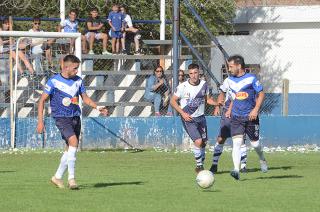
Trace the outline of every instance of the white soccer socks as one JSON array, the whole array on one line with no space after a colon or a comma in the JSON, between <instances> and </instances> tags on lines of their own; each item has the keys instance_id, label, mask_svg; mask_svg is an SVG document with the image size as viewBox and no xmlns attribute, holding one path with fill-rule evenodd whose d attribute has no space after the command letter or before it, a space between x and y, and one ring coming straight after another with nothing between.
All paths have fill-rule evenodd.
<instances>
[{"instance_id":1,"label":"white soccer socks","mask_svg":"<svg viewBox=\"0 0 320 212\"><path fill-rule=\"evenodd\" d=\"M68 180L76 178L75 177L75 168L76 154L77 148L75 147L69 146L67 154L67 158L68 172Z\"/></svg>"},{"instance_id":2,"label":"white soccer socks","mask_svg":"<svg viewBox=\"0 0 320 212\"><path fill-rule=\"evenodd\" d=\"M240 168L241 154L241 146L243 142L243 138L241 137L237 137L237 136L232 138L233 140L233 146L232 155L234 167L234 171L239 172Z\"/></svg>"},{"instance_id":3,"label":"white soccer socks","mask_svg":"<svg viewBox=\"0 0 320 212\"><path fill-rule=\"evenodd\" d=\"M202 157L201 148L198 147L194 145L193 149L194 155L196 161L196 165L199 166L203 165L202 161Z\"/></svg>"},{"instance_id":4,"label":"white soccer socks","mask_svg":"<svg viewBox=\"0 0 320 212\"><path fill-rule=\"evenodd\" d=\"M62 179L64 173L67 168L67 158L68 152L65 151L62 156L60 162L59 166L56 172L55 177L57 179Z\"/></svg>"},{"instance_id":5,"label":"white soccer socks","mask_svg":"<svg viewBox=\"0 0 320 212\"><path fill-rule=\"evenodd\" d=\"M257 141L253 141L255 142L251 141L252 148L253 147L258 155L260 160L263 161L265 161L265 159L262 149L260 141L259 140Z\"/></svg>"}]
</instances>

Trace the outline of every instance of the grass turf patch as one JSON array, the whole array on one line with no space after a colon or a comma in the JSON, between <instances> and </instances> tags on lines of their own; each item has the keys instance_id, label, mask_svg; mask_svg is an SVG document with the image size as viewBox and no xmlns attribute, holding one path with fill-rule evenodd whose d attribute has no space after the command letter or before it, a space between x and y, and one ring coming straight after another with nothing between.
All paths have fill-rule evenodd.
<instances>
[{"instance_id":1,"label":"grass turf patch","mask_svg":"<svg viewBox=\"0 0 320 212\"><path fill-rule=\"evenodd\" d=\"M248 165L249 173L241 175L241 181L236 181L230 177L229 172L233 166L230 153L223 153L219 166L219 171L215 176L215 183L212 189L206 190L201 189L196 186L195 179L193 154L189 153L160 152L148 151L134 153L130 152L102 152L84 151L77 154L76 169L76 178L81 190L75 191L58 189L49 183L49 179L55 172L59 162L61 154L57 152L42 154L35 152L20 154L0 154L0 192L1 198L0 205L1 211L155 211L291 211L317 211L320 206L319 197L320 184L318 178L320 171L320 160L319 153L274 153L266 155L269 167L269 173L260 173L258 158L254 152L250 152L248 158ZM212 153L208 153L206 161L206 168L210 167Z\"/></svg>"}]
</instances>

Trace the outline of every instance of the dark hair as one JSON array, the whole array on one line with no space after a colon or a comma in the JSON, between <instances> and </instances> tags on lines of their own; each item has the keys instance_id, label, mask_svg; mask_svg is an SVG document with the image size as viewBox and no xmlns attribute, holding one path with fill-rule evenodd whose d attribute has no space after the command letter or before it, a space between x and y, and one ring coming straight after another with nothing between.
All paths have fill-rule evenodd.
<instances>
[{"instance_id":1,"label":"dark hair","mask_svg":"<svg viewBox=\"0 0 320 212\"><path fill-rule=\"evenodd\" d=\"M90 8L89 12L96 11L98 12L98 8L96 7L92 7L94 8Z\"/></svg>"},{"instance_id":2,"label":"dark hair","mask_svg":"<svg viewBox=\"0 0 320 212\"><path fill-rule=\"evenodd\" d=\"M240 64L242 69L245 69L245 65L244 58L240 55L233 55L228 58L228 62L234 61L233 62L238 65Z\"/></svg>"},{"instance_id":3,"label":"dark hair","mask_svg":"<svg viewBox=\"0 0 320 212\"><path fill-rule=\"evenodd\" d=\"M4 17L3 22L2 20L2 24L9 23L10 21L9 22L9 17Z\"/></svg>"},{"instance_id":4,"label":"dark hair","mask_svg":"<svg viewBox=\"0 0 320 212\"><path fill-rule=\"evenodd\" d=\"M69 11L69 15L71 13L75 13L77 16L78 13L76 9L72 9Z\"/></svg>"},{"instance_id":5,"label":"dark hair","mask_svg":"<svg viewBox=\"0 0 320 212\"><path fill-rule=\"evenodd\" d=\"M34 16L36 17L33 17L32 21L34 22L38 21L36 22L41 22L41 18L38 16Z\"/></svg>"},{"instance_id":6,"label":"dark hair","mask_svg":"<svg viewBox=\"0 0 320 212\"><path fill-rule=\"evenodd\" d=\"M120 7L121 8L125 8L123 9L127 12L125 13L128 13L128 9L126 5L125 4L121 4Z\"/></svg>"},{"instance_id":7,"label":"dark hair","mask_svg":"<svg viewBox=\"0 0 320 212\"><path fill-rule=\"evenodd\" d=\"M164 71L164 70L162 66L158 65L154 70L154 75L155 73L158 68L161 68L163 73Z\"/></svg>"},{"instance_id":8,"label":"dark hair","mask_svg":"<svg viewBox=\"0 0 320 212\"><path fill-rule=\"evenodd\" d=\"M199 69L199 65L194 63L193 63L188 66L188 70L195 69Z\"/></svg>"},{"instance_id":9,"label":"dark hair","mask_svg":"<svg viewBox=\"0 0 320 212\"><path fill-rule=\"evenodd\" d=\"M63 62L64 62L79 63L80 63L80 62L79 58L74 55L66 55L63 60Z\"/></svg>"}]
</instances>

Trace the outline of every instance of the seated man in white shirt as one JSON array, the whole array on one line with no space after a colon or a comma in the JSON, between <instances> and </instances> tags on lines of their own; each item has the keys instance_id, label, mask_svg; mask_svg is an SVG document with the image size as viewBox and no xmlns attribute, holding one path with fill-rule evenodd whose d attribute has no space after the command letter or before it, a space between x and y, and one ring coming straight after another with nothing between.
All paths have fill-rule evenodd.
<instances>
[{"instance_id":1,"label":"seated man in white shirt","mask_svg":"<svg viewBox=\"0 0 320 212\"><path fill-rule=\"evenodd\" d=\"M37 55L42 54L45 52L46 59L48 60L49 68L50 69L53 67L52 56L51 46L55 39L50 39L48 40L44 38L32 38L31 41L31 53ZM29 30L29 32L38 32L43 33L44 31L40 29L40 27L41 21L39 17L34 17L33 20L32 29Z\"/></svg>"},{"instance_id":2,"label":"seated man in white shirt","mask_svg":"<svg viewBox=\"0 0 320 212\"><path fill-rule=\"evenodd\" d=\"M131 33L133 33L134 36L135 50L134 54L137 55L141 54L140 44L139 41L141 37L140 33L139 35L139 31L137 28L133 27L132 20L130 16L130 15L127 14L127 9L122 5L120 6L120 10L125 16L125 32L123 33L123 37L121 41L121 45L125 46L126 32Z\"/></svg>"}]
</instances>

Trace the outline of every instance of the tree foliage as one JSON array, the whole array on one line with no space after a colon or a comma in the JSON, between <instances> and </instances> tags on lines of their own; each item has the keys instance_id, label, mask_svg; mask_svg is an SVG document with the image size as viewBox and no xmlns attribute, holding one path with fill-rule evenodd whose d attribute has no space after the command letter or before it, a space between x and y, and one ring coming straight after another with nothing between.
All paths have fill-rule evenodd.
<instances>
[{"instance_id":1,"label":"tree foliage","mask_svg":"<svg viewBox=\"0 0 320 212\"><path fill-rule=\"evenodd\" d=\"M66 11L73 9L78 9L80 19L88 17L89 8L96 7L100 10L101 17L105 17L110 10L113 3L125 4L134 20L159 20L160 8L160 0L141 0L137 1L131 0L124 0L120 1L110 0L66 0ZM215 34L222 32L228 32L232 31L232 27L231 20L233 19L235 12L235 2L232 0L190 0L191 4L195 7L197 11L204 20L211 31ZM0 0L0 16L7 16L11 15L19 17L31 17L35 16L50 17L59 17L59 0ZM180 29L191 39L193 43L200 43L205 41L206 34L201 28L195 19L187 9L181 0L180 21ZM145 36L150 36L149 38L159 39L159 25L149 24L140 24L139 27L145 32ZM166 17L168 20L172 20L173 8L173 0L166 0ZM20 22L15 24L15 29L20 30L27 30L30 28L31 24L27 22ZM44 24L47 31L55 30L56 24L48 23ZM167 25L166 36L169 40L171 37L172 31L171 33L172 26Z\"/></svg>"}]
</instances>

